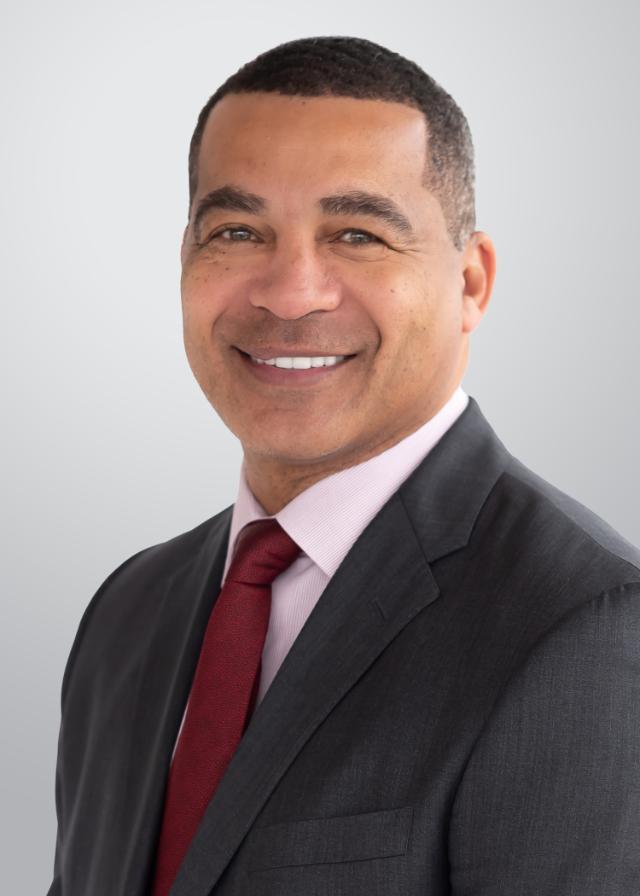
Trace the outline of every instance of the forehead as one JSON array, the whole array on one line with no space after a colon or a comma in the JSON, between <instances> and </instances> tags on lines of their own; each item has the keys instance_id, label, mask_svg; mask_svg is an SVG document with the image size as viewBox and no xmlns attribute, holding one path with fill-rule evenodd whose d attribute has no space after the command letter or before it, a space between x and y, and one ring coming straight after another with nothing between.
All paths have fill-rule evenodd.
<instances>
[{"instance_id":1,"label":"forehead","mask_svg":"<svg viewBox=\"0 0 640 896\"><path fill-rule=\"evenodd\" d=\"M213 184L245 177L257 182L263 180L302 190L306 187L340 181L358 182L361 187L382 186L394 194L422 187L427 152L427 127L423 113L401 103L345 97L293 97L272 93L227 94L216 104L209 115L203 134L199 154L198 193L206 192Z\"/></svg>"}]
</instances>

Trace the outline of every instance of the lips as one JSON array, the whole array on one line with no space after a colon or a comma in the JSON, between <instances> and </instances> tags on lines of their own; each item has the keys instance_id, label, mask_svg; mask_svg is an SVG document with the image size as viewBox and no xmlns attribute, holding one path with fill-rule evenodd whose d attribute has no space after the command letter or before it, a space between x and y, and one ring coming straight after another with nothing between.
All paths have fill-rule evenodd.
<instances>
[{"instance_id":1,"label":"lips","mask_svg":"<svg viewBox=\"0 0 640 896\"><path fill-rule=\"evenodd\" d=\"M344 356L347 358L354 357L356 353L351 353L346 351L330 350L323 350L315 348L293 350L289 347L285 346L277 346L271 345L258 349L244 350L237 346L234 347L242 354L261 360L270 360L279 357L319 357Z\"/></svg>"}]
</instances>

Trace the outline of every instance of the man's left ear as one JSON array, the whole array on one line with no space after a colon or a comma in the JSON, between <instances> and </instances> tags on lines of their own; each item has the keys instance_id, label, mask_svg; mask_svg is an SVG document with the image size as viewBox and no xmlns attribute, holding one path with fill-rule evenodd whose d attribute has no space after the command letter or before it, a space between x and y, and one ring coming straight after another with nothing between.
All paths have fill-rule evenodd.
<instances>
[{"instance_id":1,"label":"man's left ear","mask_svg":"<svg viewBox=\"0 0 640 896\"><path fill-rule=\"evenodd\" d=\"M487 309L492 290L496 269L496 257L495 248L491 239L486 233L476 230L469 238L464 250L462 259L463 291L462 297L463 309L462 328L464 333L470 333L476 328Z\"/></svg>"}]
</instances>

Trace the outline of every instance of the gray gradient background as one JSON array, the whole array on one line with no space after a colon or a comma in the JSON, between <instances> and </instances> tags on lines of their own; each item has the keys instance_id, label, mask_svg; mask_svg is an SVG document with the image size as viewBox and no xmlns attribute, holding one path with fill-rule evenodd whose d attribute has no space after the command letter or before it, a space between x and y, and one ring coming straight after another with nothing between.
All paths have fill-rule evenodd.
<instances>
[{"instance_id":1,"label":"gray gradient background","mask_svg":"<svg viewBox=\"0 0 640 896\"><path fill-rule=\"evenodd\" d=\"M566 2L544 5L507 2L432 4L396 0L391 4L325 2L316 8L292 2L203 3L130 0L113 4L26 2L3 7L0 44L3 199L0 209L3 327L3 564L1 796L4 893L44 894L50 881L55 835L54 770L62 672L82 611L102 580L129 555L195 526L234 500L242 449L208 405L189 371L182 344L179 296L179 241L186 217L188 142L200 107L225 78L257 53L288 39L319 34L367 36L415 60L454 96L468 117L477 153L477 227L491 234L498 252L498 272L489 311L472 337L469 368L463 382L509 449L542 476L594 509L632 542L640 544L638 299L639 11L637 3Z\"/></svg>"}]
</instances>

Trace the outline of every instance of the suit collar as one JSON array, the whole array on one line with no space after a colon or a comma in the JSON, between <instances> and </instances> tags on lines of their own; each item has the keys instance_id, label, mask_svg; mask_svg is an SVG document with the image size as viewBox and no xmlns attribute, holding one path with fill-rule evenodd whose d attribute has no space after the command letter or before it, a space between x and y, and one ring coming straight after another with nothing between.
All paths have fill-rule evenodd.
<instances>
[{"instance_id":1,"label":"suit collar","mask_svg":"<svg viewBox=\"0 0 640 896\"><path fill-rule=\"evenodd\" d=\"M417 538L428 561L432 562L466 545L480 510L495 483L512 458L510 454L482 413L477 402L470 395L468 406L421 464L399 489L399 495L415 528Z\"/></svg>"}]
</instances>

